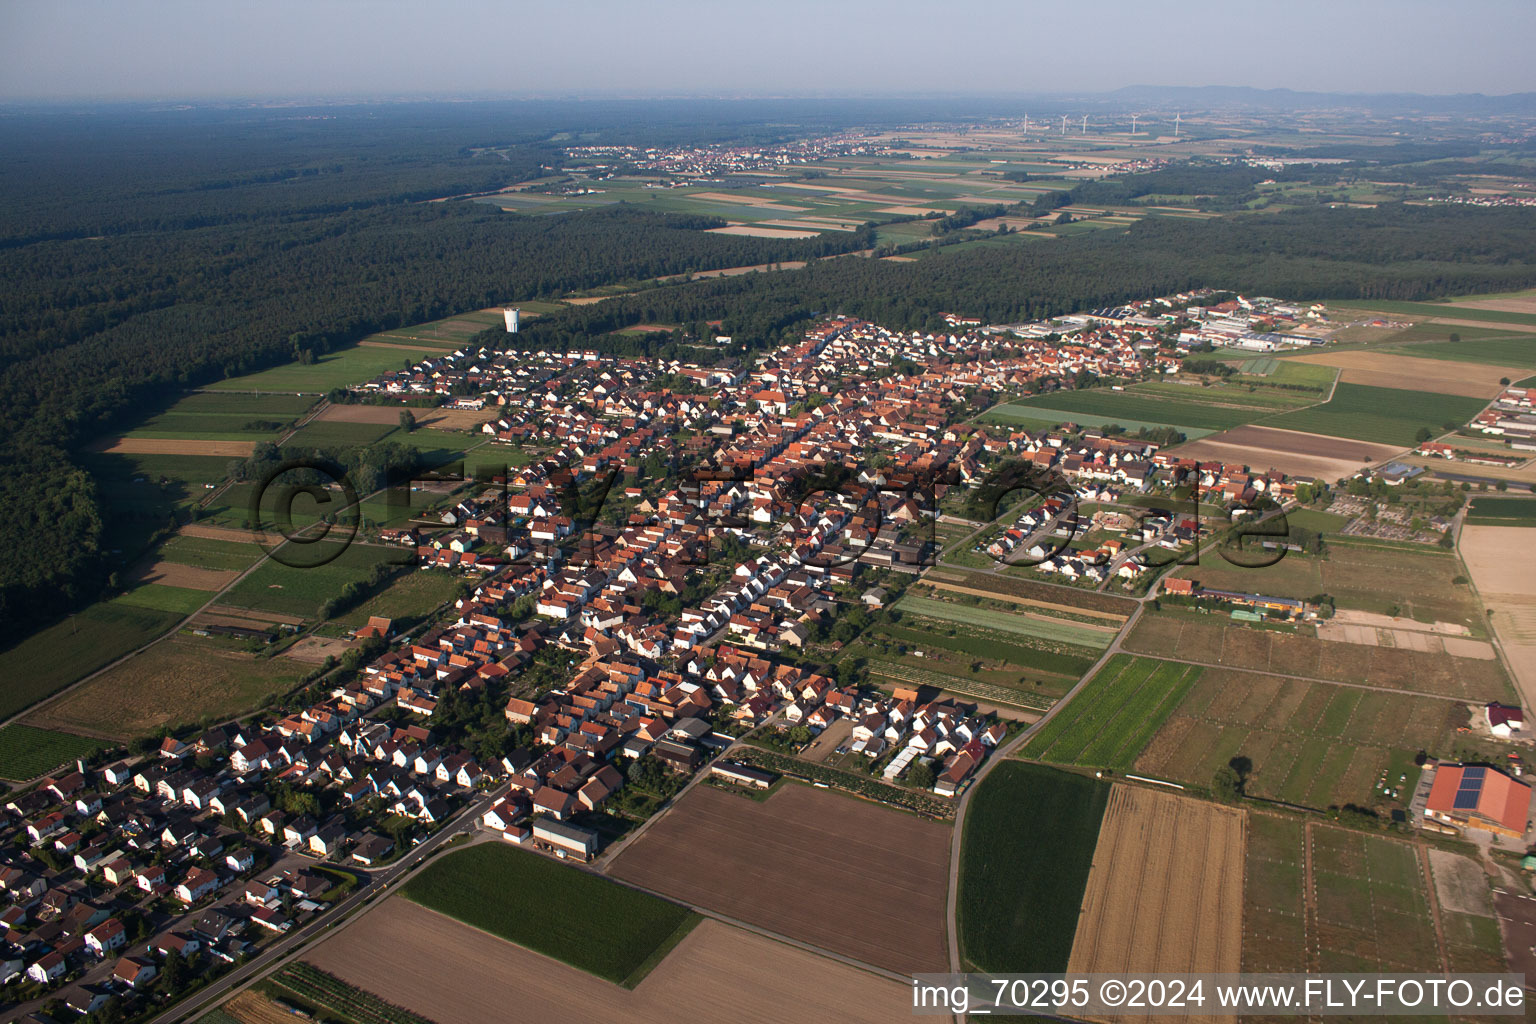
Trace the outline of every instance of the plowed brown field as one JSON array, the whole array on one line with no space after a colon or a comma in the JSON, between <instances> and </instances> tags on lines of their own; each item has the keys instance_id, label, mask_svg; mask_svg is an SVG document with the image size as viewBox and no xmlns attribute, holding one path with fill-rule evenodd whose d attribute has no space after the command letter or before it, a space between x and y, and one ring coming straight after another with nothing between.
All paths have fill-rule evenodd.
<instances>
[{"instance_id":1,"label":"plowed brown field","mask_svg":"<svg viewBox=\"0 0 1536 1024\"><path fill-rule=\"evenodd\" d=\"M702 921L634 990L627 990L396 897L371 910L362 924L344 929L315 946L305 958L321 969L440 1024L483 1024L488 1021L546 1024L669 1024L680 1021L730 1021L734 1024L799 1024L819 1021L882 1024L911 1014L907 986L713 920Z\"/></svg>"},{"instance_id":2,"label":"plowed brown field","mask_svg":"<svg viewBox=\"0 0 1536 1024\"><path fill-rule=\"evenodd\" d=\"M947 970L946 905L951 833L950 826L822 789L787 783L764 803L699 785L615 859L609 873L676 899L887 969L906 973Z\"/></svg>"},{"instance_id":3,"label":"plowed brown field","mask_svg":"<svg viewBox=\"0 0 1536 1024\"><path fill-rule=\"evenodd\" d=\"M1069 963L1069 973L1179 972L1237 972L1241 965L1243 894L1246 818L1242 811L1158 790L1115 786L1101 829ZM1189 1017L1195 1021L1233 1018Z\"/></svg>"}]
</instances>

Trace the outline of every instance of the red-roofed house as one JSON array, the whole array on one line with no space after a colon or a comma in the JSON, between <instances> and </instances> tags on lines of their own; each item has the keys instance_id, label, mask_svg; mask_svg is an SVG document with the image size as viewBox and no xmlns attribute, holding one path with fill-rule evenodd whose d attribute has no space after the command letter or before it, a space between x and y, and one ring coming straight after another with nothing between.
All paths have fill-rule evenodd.
<instances>
[{"instance_id":1,"label":"red-roofed house","mask_svg":"<svg viewBox=\"0 0 1536 1024\"><path fill-rule=\"evenodd\" d=\"M1530 807L1531 787L1489 767L1441 764L1436 771L1426 806L1426 815L1434 820L1462 827L1476 828L1519 839L1526 833Z\"/></svg>"}]
</instances>

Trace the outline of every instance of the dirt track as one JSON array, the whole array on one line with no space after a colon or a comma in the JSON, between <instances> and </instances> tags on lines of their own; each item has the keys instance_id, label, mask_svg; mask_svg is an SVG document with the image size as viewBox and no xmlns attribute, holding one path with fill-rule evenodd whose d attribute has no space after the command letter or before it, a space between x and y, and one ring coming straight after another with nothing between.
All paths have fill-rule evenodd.
<instances>
[{"instance_id":1,"label":"dirt track","mask_svg":"<svg viewBox=\"0 0 1536 1024\"><path fill-rule=\"evenodd\" d=\"M1241 811L1168 792L1120 785L1115 787L1102 825L1070 959L1069 972L1238 972L1241 962L1246 815Z\"/></svg>"},{"instance_id":2,"label":"dirt track","mask_svg":"<svg viewBox=\"0 0 1536 1024\"><path fill-rule=\"evenodd\" d=\"M763 803L706 786L698 786L618 856L609 873L680 900L887 969L904 972L945 970L945 905L951 833L949 826L831 792L787 783Z\"/></svg>"},{"instance_id":3,"label":"dirt track","mask_svg":"<svg viewBox=\"0 0 1536 1024\"><path fill-rule=\"evenodd\" d=\"M910 997L905 986L712 920L702 922L632 991L493 937L395 896L370 912L364 924L343 930L312 948L305 958L319 968L441 1024L482 1024L486 1022L669 1024L678 1021L729 1021L742 1024L798 1024L813 1021L883 1024L910 1014Z\"/></svg>"}]
</instances>

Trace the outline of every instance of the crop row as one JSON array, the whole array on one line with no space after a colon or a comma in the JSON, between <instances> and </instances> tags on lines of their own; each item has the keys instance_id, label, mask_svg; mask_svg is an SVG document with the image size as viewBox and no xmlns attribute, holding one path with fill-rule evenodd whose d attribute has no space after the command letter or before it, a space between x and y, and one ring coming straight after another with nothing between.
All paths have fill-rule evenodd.
<instances>
[{"instance_id":1,"label":"crop row","mask_svg":"<svg viewBox=\"0 0 1536 1024\"><path fill-rule=\"evenodd\" d=\"M341 980L306 963L296 962L286 967L276 975L276 980L291 991L328 1009L352 1018L362 1024L433 1024L428 1020Z\"/></svg>"}]
</instances>

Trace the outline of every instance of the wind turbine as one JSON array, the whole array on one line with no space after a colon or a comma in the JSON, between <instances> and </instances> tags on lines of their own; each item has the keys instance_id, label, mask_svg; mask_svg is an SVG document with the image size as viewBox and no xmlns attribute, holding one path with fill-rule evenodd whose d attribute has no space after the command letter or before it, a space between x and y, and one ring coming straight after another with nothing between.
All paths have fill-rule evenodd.
<instances>
[{"instance_id":1,"label":"wind turbine","mask_svg":"<svg viewBox=\"0 0 1536 1024\"><path fill-rule=\"evenodd\" d=\"M1086 136L1086 131L1088 120L1088 116L1084 115L1082 119L1082 134Z\"/></svg>"},{"instance_id":2,"label":"wind turbine","mask_svg":"<svg viewBox=\"0 0 1536 1024\"><path fill-rule=\"evenodd\" d=\"M1140 117L1137 115L1132 115L1132 130L1131 134L1134 136L1137 132L1136 131L1137 122Z\"/></svg>"},{"instance_id":3,"label":"wind turbine","mask_svg":"<svg viewBox=\"0 0 1536 1024\"><path fill-rule=\"evenodd\" d=\"M1061 132L1064 137L1067 129L1068 115L1062 115L1062 125Z\"/></svg>"},{"instance_id":4,"label":"wind turbine","mask_svg":"<svg viewBox=\"0 0 1536 1024\"><path fill-rule=\"evenodd\" d=\"M1181 115L1177 113L1176 114L1174 122L1175 132L1175 138L1179 138L1179 128Z\"/></svg>"},{"instance_id":5,"label":"wind turbine","mask_svg":"<svg viewBox=\"0 0 1536 1024\"><path fill-rule=\"evenodd\" d=\"M1029 130L1029 120L1026 112L1023 119L1023 131L1027 134Z\"/></svg>"}]
</instances>

